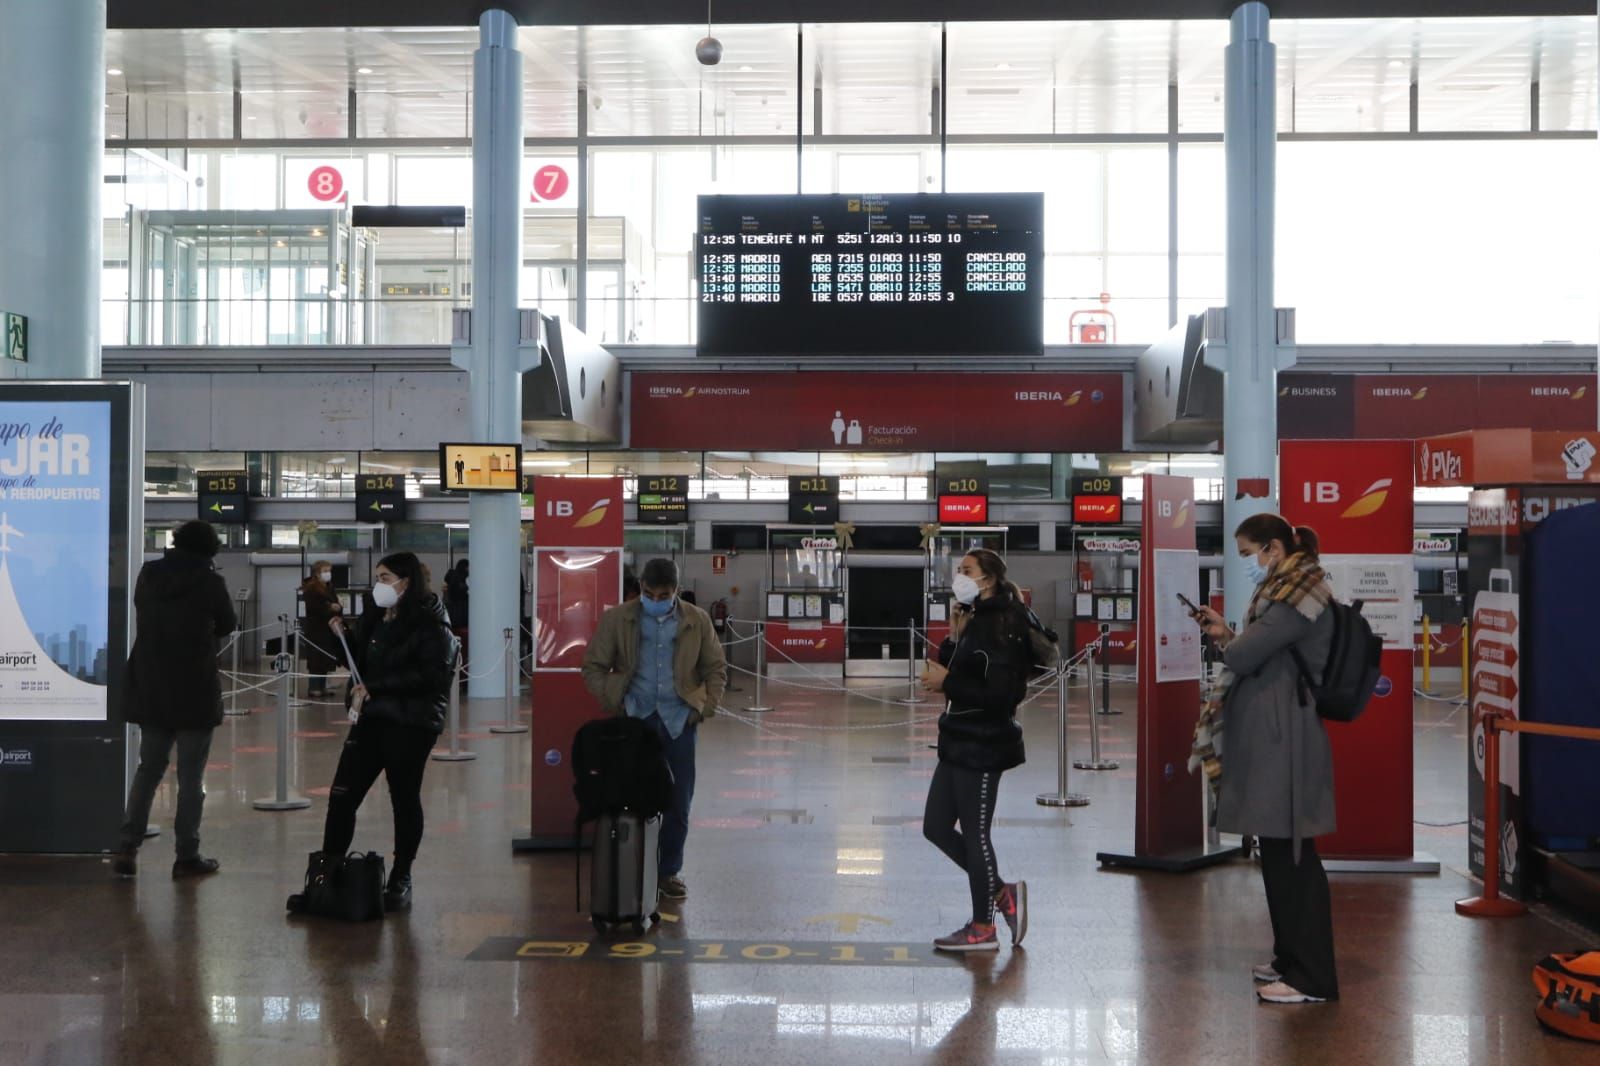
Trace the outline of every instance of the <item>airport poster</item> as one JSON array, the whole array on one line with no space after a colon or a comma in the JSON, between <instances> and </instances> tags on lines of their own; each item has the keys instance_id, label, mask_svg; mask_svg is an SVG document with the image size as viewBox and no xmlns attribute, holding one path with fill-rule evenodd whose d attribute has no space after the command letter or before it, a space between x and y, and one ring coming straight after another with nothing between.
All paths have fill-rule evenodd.
<instances>
[{"instance_id":1,"label":"airport poster","mask_svg":"<svg viewBox=\"0 0 1600 1066\"><path fill-rule=\"evenodd\" d=\"M0 401L0 719L46 721L105 721L109 664L109 576L111 508L112 404L106 401L45 403Z\"/></svg>"}]
</instances>

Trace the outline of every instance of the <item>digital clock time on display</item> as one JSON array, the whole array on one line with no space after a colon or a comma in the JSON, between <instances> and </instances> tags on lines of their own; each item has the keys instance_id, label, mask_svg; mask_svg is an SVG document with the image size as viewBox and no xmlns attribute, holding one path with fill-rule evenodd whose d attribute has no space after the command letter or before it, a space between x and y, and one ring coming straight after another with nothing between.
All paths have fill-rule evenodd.
<instances>
[{"instance_id":1,"label":"digital clock time on display","mask_svg":"<svg viewBox=\"0 0 1600 1066\"><path fill-rule=\"evenodd\" d=\"M700 196L696 248L699 350L708 353L745 354L868 353L876 352L1039 353L1043 345L1043 193L991 194L799 195Z\"/></svg>"}]
</instances>

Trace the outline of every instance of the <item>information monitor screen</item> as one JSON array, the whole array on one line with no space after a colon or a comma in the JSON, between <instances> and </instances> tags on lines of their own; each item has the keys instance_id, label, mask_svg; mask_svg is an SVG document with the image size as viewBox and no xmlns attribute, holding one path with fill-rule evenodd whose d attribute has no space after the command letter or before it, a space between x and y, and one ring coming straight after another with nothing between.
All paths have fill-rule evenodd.
<instances>
[{"instance_id":1,"label":"information monitor screen","mask_svg":"<svg viewBox=\"0 0 1600 1066\"><path fill-rule=\"evenodd\" d=\"M789 195L700 196L695 258L699 282L698 351L714 354L1039 353L1043 345L1043 193L989 194Z\"/></svg>"}]
</instances>

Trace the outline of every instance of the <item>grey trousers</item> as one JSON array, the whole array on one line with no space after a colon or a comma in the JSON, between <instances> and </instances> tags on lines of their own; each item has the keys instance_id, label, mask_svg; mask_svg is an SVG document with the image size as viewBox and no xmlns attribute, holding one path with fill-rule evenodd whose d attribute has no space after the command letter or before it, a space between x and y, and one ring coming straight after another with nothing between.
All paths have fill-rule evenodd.
<instances>
[{"instance_id":1,"label":"grey trousers","mask_svg":"<svg viewBox=\"0 0 1600 1066\"><path fill-rule=\"evenodd\" d=\"M199 830L205 798L203 779L214 732L212 728L177 730L145 725L141 728L140 761L129 792L125 819L121 832L121 846L124 851L136 851L144 839L155 793L165 774L173 746L177 749L178 798L174 829L176 855L179 860L193 859L199 856Z\"/></svg>"}]
</instances>

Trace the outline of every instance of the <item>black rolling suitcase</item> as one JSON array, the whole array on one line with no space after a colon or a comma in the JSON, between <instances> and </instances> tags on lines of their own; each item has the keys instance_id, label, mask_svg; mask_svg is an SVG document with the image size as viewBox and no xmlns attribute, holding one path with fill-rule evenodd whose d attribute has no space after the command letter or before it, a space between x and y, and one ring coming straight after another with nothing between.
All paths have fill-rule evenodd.
<instances>
[{"instance_id":1,"label":"black rolling suitcase","mask_svg":"<svg viewBox=\"0 0 1600 1066\"><path fill-rule=\"evenodd\" d=\"M630 812L600 815L595 824L591 862L591 918L597 930L603 933L613 926L628 924L636 934L643 934L647 926L660 921L657 906L660 817L643 818Z\"/></svg>"}]
</instances>

